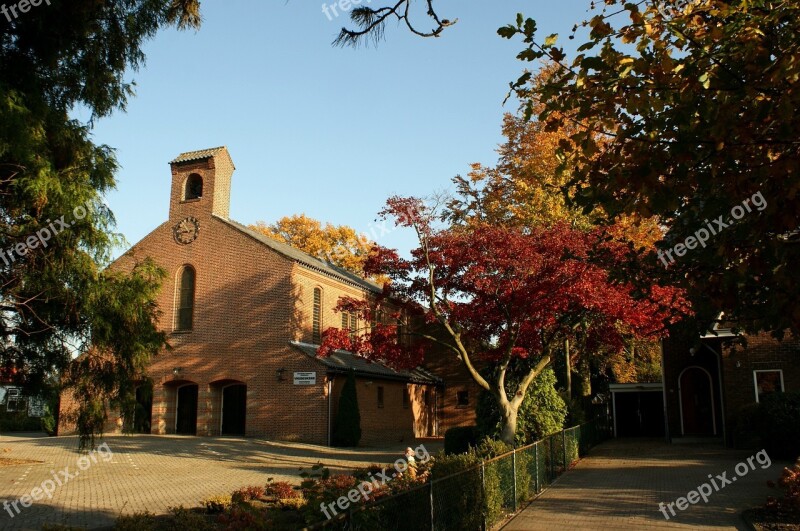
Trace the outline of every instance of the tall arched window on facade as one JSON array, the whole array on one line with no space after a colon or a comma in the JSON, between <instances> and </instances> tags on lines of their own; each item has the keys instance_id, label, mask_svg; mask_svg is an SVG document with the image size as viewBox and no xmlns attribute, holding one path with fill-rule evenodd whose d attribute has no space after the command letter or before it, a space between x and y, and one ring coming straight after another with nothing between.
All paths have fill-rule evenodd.
<instances>
[{"instance_id":1,"label":"tall arched window on facade","mask_svg":"<svg viewBox=\"0 0 800 531\"><path fill-rule=\"evenodd\" d=\"M313 305L312 328L312 342L315 344L320 344L321 340L322 316L321 312L322 306L322 290L319 288L315 288L313 294Z\"/></svg>"},{"instance_id":2,"label":"tall arched window on facade","mask_svg":"<svg viewBox=\"0 0 800 531\"><path fill-rule=\"evenodd\" d=\"M193 316L195 289L196 274L194 268L187 265L182 268L178 277L176 300L175 330L182 331L192 330L193 326Z\"/></svg>"},{"instance_id":3,"label":"tall arched window on facade","mask_svg":"<svg viewBox=\"0 0 800 531\"><path fill-rule=\"evenodd\" d=\"M190 174L185 181L183 199L185 200L198 199L202 197L203 191L203 181L201 176L197 174Z\"/></svg>"}]
</instances>

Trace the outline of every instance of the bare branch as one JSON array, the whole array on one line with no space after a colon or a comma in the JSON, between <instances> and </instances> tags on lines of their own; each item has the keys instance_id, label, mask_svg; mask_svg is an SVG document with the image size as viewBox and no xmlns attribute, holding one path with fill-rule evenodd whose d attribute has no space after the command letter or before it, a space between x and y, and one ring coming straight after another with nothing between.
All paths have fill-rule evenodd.
<instances>
[{"instance_id":1,"label":"bare branch","mask_svg":"<svg viewBox=\"0 0 800 531\"><path fill-rule=\"evenodd\" d=\"M394 18L405 25L414 34L421 37L438 37L444 29L456 23L458 19L452 20L440 18L433 6L433 0L426 0L427 8L427 16L432 23L432 29L422 30L413 22L410 12L411 6L414 0L400 0L392 6L374 8L363 6L352 10L350 17L356 29L342 28L339 34L333 42L333 46L350 46L355 47L362 43L365 39L377 45L385 37L385 27L387 20Z\"/></svg>"}]
</instances>

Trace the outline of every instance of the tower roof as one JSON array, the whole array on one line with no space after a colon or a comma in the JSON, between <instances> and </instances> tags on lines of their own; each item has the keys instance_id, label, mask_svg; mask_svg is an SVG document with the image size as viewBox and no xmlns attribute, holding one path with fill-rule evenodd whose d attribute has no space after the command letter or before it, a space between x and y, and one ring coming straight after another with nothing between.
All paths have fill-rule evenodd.
<instances>
[{"instance_id":1,"label":"tower roof","mask_svg":"<svg viewBox=\"0 0 800 531\"><path fill-rule=\"evenodd\" d=\"M227 153L227 149L224 145L219 147L206 149L186 152L182 153L169 163L172 164L187 162L198 160L206 159L223 153Z\"/></svg>"}]
</instances>

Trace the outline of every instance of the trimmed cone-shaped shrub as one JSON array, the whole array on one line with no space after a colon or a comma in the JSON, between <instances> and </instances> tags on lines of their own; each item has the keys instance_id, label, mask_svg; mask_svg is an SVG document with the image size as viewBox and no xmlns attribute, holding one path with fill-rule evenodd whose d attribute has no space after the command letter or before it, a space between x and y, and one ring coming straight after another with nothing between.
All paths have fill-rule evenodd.
<instances>
[{"instance_id":1,"label":"trimmed cone-shaped shrub","mask_svg":"<svg viewBox=\"0 0 800 531\"><path fill-rule=\"evenodd\" d=\"M355 377L353 372L350 372L340 395L337 415L332 437L333 446L344 447L352 447L357 446L361 438L360 415L359 411Z\"/></svg>"}]
</instances>

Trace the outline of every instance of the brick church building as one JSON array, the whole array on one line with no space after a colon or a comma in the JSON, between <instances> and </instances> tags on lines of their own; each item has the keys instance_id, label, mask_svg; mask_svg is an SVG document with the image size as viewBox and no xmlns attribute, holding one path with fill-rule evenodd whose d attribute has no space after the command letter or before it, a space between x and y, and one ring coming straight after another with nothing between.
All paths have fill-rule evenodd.
<instances>
[{"instance_id":1,"label":"brick church building","mask_svg":"<svg viewBox=\"0 0 800 531\"><path fill-rule=\"evenodd\" d=\"M145 257L151 257L168 273L157 301L161 312L159 328L167 332L172 349L157 354L148 370L153 389L142 387L137 393L136 431L155 434L234 435L329 444L341 390L349 371L356 375L363 445L405 442L420 437L441 436L451 426L474 424L477 388L456 360L431 354L427 367L401 372L341 351L325 359L315 356L322 330L332 326L347 328L366 325L333 310L342 295L372 301L382 288L352 273L273 240L229 218L230 194L234 165L226 147L182 153L170 163L172 183L168 218L110 266L115 269L128 270ZM110 420L108 432L118 431L122 421L116 418ZM59 433L71 433L75 428L62 421ZM73 405L63 398L62 411L68 413Z\"/></svg>"}]
</instances>

